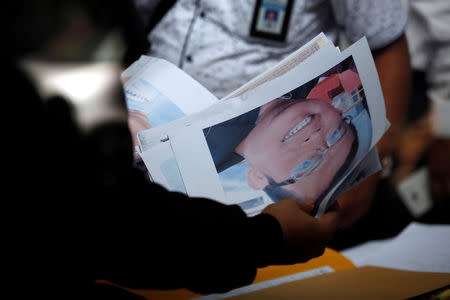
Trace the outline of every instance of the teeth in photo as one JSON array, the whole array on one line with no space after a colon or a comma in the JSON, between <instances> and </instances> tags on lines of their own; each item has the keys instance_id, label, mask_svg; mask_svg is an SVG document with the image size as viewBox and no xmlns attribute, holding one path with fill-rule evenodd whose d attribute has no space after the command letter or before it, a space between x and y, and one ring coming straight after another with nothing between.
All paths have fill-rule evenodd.
<instances>
[{"instance_id":1,"label":"teeth in photo","mask_svg":"<svg viewBox=\"0 0 450 300\"><path fill-rule=\"evenodd\" d=\"M282 142L286 141L289 138L299 131L308 124L309 124L312 119L312 116L309 116L307 117L299 123L293 128L291 129L287 135L283 138Z\"/></svg>"}]
</instances>

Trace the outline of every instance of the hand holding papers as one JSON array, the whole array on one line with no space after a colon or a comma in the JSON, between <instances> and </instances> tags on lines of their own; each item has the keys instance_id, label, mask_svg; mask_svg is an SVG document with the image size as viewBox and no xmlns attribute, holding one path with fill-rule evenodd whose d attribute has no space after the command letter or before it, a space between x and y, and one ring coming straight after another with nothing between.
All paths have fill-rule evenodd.
<instances>
[{"instance_id":1,"label":"hand holding papers","mask_svg":"<svg viewBox=\"0 0 450 300\"><path fill-rule=\"evenodd\" d=\"M202 110L219 100L185 73L173 65L165 61L153 57L141 56L141 58L124 71L121 76L123 82L129 114L129 126L132 133L133 143L136 147L138 143L136 133L143 130L158 126ZM173 82L177 84L176 88L173 87ZM192 99L192 101L186 101L186 99Z\"/></svg>"},{"instance_id":2,"label":"hand holding papers","mask_svg":"<svg viewBox=\"0 0 450 300\"><path fill-rule=\"evenodd\" d=\"M372 57L365 39L360 40L342 53L321 34L270 70L256 78L228 96L202 110L154 128L139 132L138 137L141 155L153 179L171 190L181 190L192 196L208 197L227 204L239 204L249 216L258 213L268 205L284 198L293 198L307 206L314 207L313 214L319 217L330 207L341 193L379 169L375 145L388 127L381 90ZM185 97L184 101L196 101L193 97Z\"/></svg>"}]
</instances>

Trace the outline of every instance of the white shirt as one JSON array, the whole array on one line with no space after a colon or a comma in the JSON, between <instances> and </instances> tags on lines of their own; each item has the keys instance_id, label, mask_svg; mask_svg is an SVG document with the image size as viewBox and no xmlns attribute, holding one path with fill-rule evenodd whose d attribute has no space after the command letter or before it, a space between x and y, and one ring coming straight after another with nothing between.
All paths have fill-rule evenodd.
<instances>
[{"instance_id":1,"label":"white shirt","mask_svg":"<svg viewBox=\"0 0 450 300\"><path fill-rule=\"evenodd\" d=\"M324 32L333 42L337 42L338 30L342 30L347 41L351 43L365 35L372 49L382 48L395 40L403 33L407 20L407 13L400 0L332 0L295 0L292 11L286 41L282 44L254 38L249 35L255 0L179 0L149 35L149 39L152 44L151 55L165 59L179 66L219 98L223 97L279 62L283 58L299 48L319 33Z\"/></svg>"},{"instance_id":2,"label":"white shirt","mask_svg":"<svg viewBox=\"0 0 450 300\"><path fill-rule=\"evenodd\" d=\"M425 72L428 85L427 96L432 102L431 108L433 115L433 131L436 136L450 137L450 0L404 0L408 7L410 14L409 22L406 32L411 58L413 68Z\"/></svg>"}]
</instances>

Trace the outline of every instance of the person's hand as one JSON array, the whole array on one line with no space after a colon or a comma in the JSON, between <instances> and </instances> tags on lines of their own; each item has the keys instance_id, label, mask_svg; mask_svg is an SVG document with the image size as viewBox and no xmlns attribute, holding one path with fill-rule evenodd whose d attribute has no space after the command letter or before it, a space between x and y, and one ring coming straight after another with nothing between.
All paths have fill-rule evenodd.
<instances>
[{"instance_id":1,"label":"person's hand","mask_svg":"<svg viewBox=\"0 0 450 300\"><path fill-rule=\"evenodd\" d=\"M137 136L138 131L142 131L148 129L152 127L149 120L148 120L147 116L144 112L136 110L128 110L128 123L132 139L133 146L133 150L138 143Z\"/></svg>"},{"instance_id":2,"label":"person's hand","mask_svg":"<svg viewBox=\"0 0 450 300\"><path fill-rule=\"evenodd\" d=\"M322 255L328 242L330 241L337 228L339 217L337 204L321 217L317 218L311 216L306 212L299 202L292 199L285 199L268 206L261 213L269 214L273 216L277 219L281 226L283 234L283 247L280 259L276 264L292 264L301 262L305 262L315 257Z\"/></svg>"},{"instance_id":3,"label":"person's hand","mask_svg":"<svg viewBox=\"0 0 450 300\"><path fill-rule=\"evenodd\" d=\"M418 162L427 149L432 139L430 128L430 116L427 114L415 123L404 129L400 134L396 134L395 138L388 138L384 137L377 145L380 157L387 157L393 153L391 148L394 146L395 150L395 154L398 159L398 166L393 170L392 181L395 185L400 182L412 173ZM366 215L376 199L375 194L380 178L381 173L376 173L363 181L339 197L338 202L341 209L341 215L339 227L344 228L349 227L365 215Z\"/></svg>"},{"instance_id":4,"label":"person's hand","mask_svg":"<svg viewBox=\"0 0 450 300\"><path fill-rule=\"evenodd\" d=\"M339 228L344 228L348 227L364 216L368 212L372 205L375 200L375 194L378 182L379 182L379 174L377 173L367 178L339 197L337 201L339 203L340 211L340 217Z\"/></svg>"},{"instance_id":5,"label":"person's hand","mask_svg":"<svg viewBox=\"0 0 450 300\"><path fill-rule=\"evenodd\" d=\"M392 180L394 184L398 184L410 176L415 170L419 162L429 149L434 139L432 131L432 115L428 113L404 129L401 134L398 140L398 145L395 153L397 160L397 165L392 174Z\"/></svg>"}]
</instances>

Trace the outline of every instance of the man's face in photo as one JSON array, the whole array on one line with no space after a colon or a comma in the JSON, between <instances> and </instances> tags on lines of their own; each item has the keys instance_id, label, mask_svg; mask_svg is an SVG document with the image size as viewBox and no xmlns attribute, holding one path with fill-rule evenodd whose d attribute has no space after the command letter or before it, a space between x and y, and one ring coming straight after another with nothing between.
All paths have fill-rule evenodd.
<instances>
[{"instance_id":1,"label":"man's face in photo","mask_svg":"<svg viewBox=\"0 0 450 300\"><path fill-rule=\"evenodd\" d=\"M269 177L278 183L285 181L309 164L313 157L321 156L320 162L310 173L291 184L287 184L282 187L292 193L299 200L315 200L329 187L334 177L346 160L351 150L355 135L343 119L341 113L330 104L322 100L311 99L305 100L289 100L277 99L261 107L256 126L238 146L235 151L243 156L250 164L247 174L247 180L250 187L254 189L262 189L269 185Z\"/></svg>"}]
</instances>

